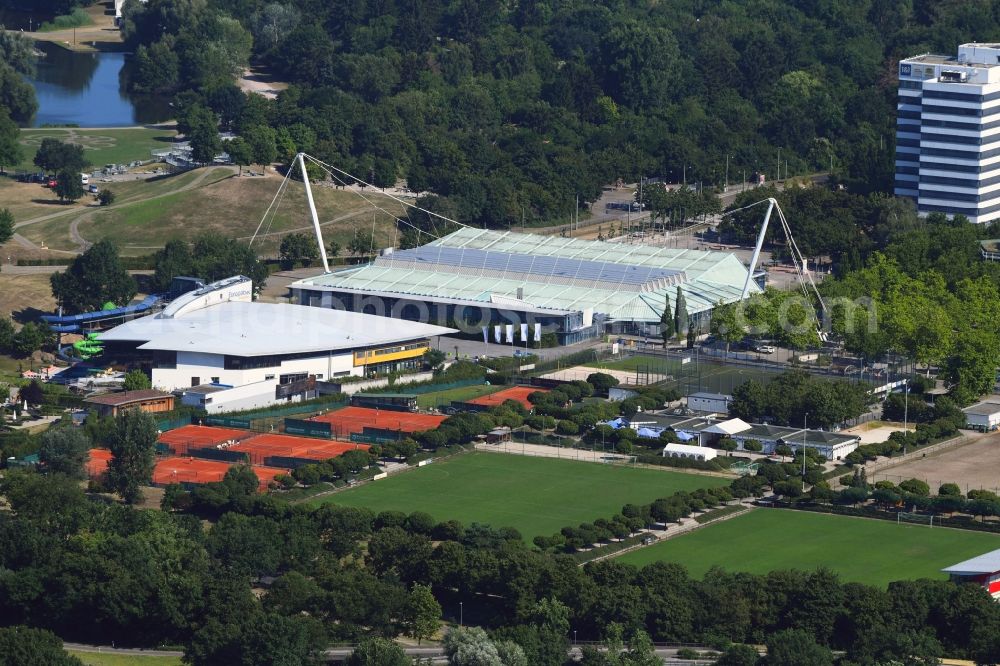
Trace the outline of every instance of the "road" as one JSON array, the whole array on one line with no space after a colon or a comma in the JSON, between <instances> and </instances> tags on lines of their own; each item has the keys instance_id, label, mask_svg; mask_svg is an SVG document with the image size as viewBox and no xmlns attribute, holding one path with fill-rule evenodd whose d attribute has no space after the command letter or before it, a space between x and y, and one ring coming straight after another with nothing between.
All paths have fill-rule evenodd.
<instances>
[{"instance_id":1,"label":"road","mask_svg":"<svg viewBox=\"0 0 1000 666\"><path fill-rule=\"evenodd\" d=\"M109 646L96 646L77 643L63 643L64 648L79 652L139 657L183 657L183 651L127 648L117 648ZM664 645L655 647L655 653L668 666L681 665L692 666L709 665L715 661L708 659L690 660L677 660L677 651L685 646L671 646ZM404 653L409 657L429 660L434 664L447 664L443 648L431 646L403 646ZM325 653L328 663L342 663L354 652L354 646L343 646L329 649ZM571 646L566 653L570 658L577 659L582 657L582 646Z\"/></svg>"}]
</instances>

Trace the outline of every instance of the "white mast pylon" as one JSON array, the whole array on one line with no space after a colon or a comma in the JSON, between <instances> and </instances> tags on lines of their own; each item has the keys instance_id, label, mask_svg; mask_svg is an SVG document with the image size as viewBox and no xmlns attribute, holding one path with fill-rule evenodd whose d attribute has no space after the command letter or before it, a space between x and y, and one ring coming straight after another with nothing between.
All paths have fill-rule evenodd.
<instances>
[{"instance_id":1,"label":"white mast pylon","mask_svg":"<svg viewBox=\"0 0 1000 666\"><path fill-rule=\"evenodd\" d=\"M311 217L318 245L324 271L324 273L331 273L330 269L324 241L312 192L308 174L304 160L304 153L301 152L295 155L300 167Z\"/></svg>"},{"instance_id":2,"label":"white mast pylon","mask_svg":"<svg viewBox=\"0 0 1000 666\"><path fill-rule=\"evenodd\" d=\"M750 287L765 237L771 215L777 202L774 198L767 199L768 206L764 220L760 230L752 256L748 269L748 274L743 289L741 297L744 300L748 298Z\"/></svg>"}]
</instances>

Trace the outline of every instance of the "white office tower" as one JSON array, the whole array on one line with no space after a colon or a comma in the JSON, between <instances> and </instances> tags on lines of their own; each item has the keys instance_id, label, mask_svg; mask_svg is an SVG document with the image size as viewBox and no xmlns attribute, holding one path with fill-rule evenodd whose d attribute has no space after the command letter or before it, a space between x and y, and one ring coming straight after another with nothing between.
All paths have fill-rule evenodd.
<instances>
[{"instance_id":1,"label":"white office tower","mask_svg":"<svg viewBox=\"0 0 1000 666\"><path fill-rule=\"evenodd\" d=\"M948 215L963 214L976 223L985 223L1000 218L1000 44L972 44L959 45L957 56L923 55L905 59L899 62L899 90L897 134L895 195L915 198L920 215L941 211Z\"/></svg>"}]
</instances>

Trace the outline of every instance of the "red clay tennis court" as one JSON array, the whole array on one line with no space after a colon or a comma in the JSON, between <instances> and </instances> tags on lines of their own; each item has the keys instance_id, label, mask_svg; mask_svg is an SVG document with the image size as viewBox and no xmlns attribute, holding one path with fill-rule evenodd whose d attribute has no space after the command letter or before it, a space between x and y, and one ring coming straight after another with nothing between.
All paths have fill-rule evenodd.
<instances>
[{"instance_id":1,"label":"red clay tennis court","mask_svg":"<svg viewBox=\"0 0 1000 666\"><path fill-rule=\"evenodd\" d=\"M519 386L502 390L498 392L472 399L467 401L470 404L480 405L490 407L500 406L506 400L513 400L522 404L526 409L531 410L534 406L527 400L527 396L535 392L547 392L547 389L542 389L537 387Z\"/></svg>"},{"instance_id":2,"label":"red clay tennis court","mask_svg":"<svg viewBox=\"0 0 1000 666\"><path fill-rule=\"evenodd\" d=\"M435 429L445 420L445 416L410 413L350 406L311 418L312 421L326 422L331 424L333 436L346 439L353 433L361 433L366 427L410 433Z\"/></svg>"},{"instance_id":3,"label":"red clay tennis court","mask_svg":"<svg viewBox=\"0 0 1000 666\"><path fill-rule=\"evenodd\" d=\"M186 457L169 457L158 461L154 469L152 481L154 485L166 485L174 483L201 484L221 481L232 465L226 462L212 461ZM270 482L279 474L288 474L288 469L258 466L251 467L259 480L259 490L265 490Z\"/></svg>"},{"instance_id":4,"label":"red clay tennis court","mask_svg":"<svg viewBox=\"0 0 1000 666\"><path fill-rule=\"evenodd\" d=\"M152 480L154 485L166 485L172 483L207 483L221 481L230 467L231 463L183 457L174 457L159 458L155 465ZM86 471L91 478L100 477L107 469L112 456L108 449L91 449L89 459L86 465ZM281 468L262 466L251 467L260 481L259 490L265 490L270 482L279 474L287 474L289 470Z\"/></svg>"},{"instance_id":5,"label":"red clay tennis court","mask_svg":"<svg viewBox=\"0 0 1000 666\"><path fill-rule=\"evenodd\" d=\"M181 455L186 454L191 449L213 447L230 442L243 440L251 436L251 432L246 430L195 425L188 425L162 433L158 438L158 442L167 446L174 454Z\"/></svg>"},{"instance_id":6,"label":"red clay tennis court","mask_svg":"<svg viewBox=\"0 0 1000 666\"><path fill-rule=\"evenodd\" d=\"M368 450L368 445L333 441L279 434L259 434L229 447L225 450L248 453L251 463L261 465L275 457L287 459L294 459L305 462L322 461L337 457L350 450Z\"/></svg>"},{"instance_id":7,"label":"red clay tennis court","mask_svg":"<svg viewBox=\"0 0 1000 666\"><path fill-rule=\"evenodd\" d=\"M109 463L112 457L110 450L106 449L90 449L89 454L89 458L86 464L86 471L89 478L96 478L101 476L108 468Z\"/></svg>"}]
</instances>

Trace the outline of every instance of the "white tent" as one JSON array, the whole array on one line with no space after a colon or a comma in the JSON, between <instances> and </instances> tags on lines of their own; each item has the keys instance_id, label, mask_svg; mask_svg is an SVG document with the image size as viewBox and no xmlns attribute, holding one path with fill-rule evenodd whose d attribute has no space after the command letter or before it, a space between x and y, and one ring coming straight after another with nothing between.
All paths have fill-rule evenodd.
<instances>
[{"instance_id":1,"label":"white tent","mask_svg":"<svg viewBox=\"0 0 1000 666\"><path fill-rule=\"evenodd\" d=\"M717 452L714 448L687 445L674 443L668 443L663 450L663 457L668 457L685 458L704 461L711 460L717 456Z\"/></svg>"},{"instance_id":2,"label":"white tent","mask_svg":"<svg viewBox=\"0 0 1000 666\"><path fill-rule=\"evenodd\" d=\"M717 423L702 430L702 433L709 433L730 436L752 429L752 426L741 419L737 418L727 420Z\"/></svg>"}]
</instances>

